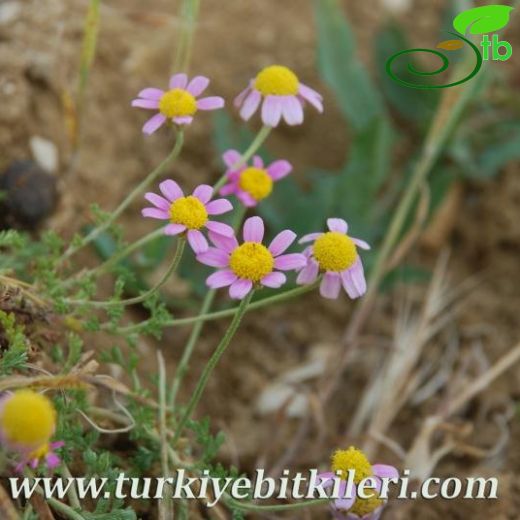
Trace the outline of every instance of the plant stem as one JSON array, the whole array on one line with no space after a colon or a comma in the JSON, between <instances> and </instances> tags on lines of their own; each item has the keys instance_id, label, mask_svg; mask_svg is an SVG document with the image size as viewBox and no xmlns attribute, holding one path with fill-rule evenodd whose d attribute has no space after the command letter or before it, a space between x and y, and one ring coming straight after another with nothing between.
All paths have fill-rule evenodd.
<instances>
[{"instance_id":1,"label":"plant stem","mask_svg":"<svg viewBox=\"0 0 520 520\"><path fill-rule=\"evenodd\" d=\"M235 313L233 319L224 336L206 365L194 391L186 409L177 427L173 441L173 446L175 446L181 435L187 422L198 404L212 372L218 363L223 354L229 345L239 326L241 321L245 314L248 306L255 291L251 289L251 292L242 300Z\"/></svg>"},{"instance_id":2,"label":"plant stem","mask_svg":"<svg viewBox=\"0 0 520 520\"><path fill-rule=\"evenodd\" d=\"M226 503L232 505L232 506L245 511L255 511L260 513L264 512L277 512L290 511L310 507L324 505L330 503L330 499L326 498L307 500L292 504L274 505L257 505L250 502L243 502L230 497L226 499Z\"/></svg>"},{"instance_id":3,"label":"plant stem","mask_svg":"<svg viewBox=\"0 0 520 520\"><path fill-rule=\"evenodd\" d=\"M161 227L135 241L130 243L126 247L109 258L105 262L90 270L80 272L67 280L61 285L64 287L68 287L78 281L78 278L88 276L99 276L105 273L111 266L129 255L136 250L159 237L164 235L164 227Z\"/></svg>"},{"instance_id":4,"label":"plant stem","mask_svg":"<svg viewBox=\"0 0 520 520\"><path fill-rule=\"evenodd\" d=\"M172 407L174 406L178 391L182 381L188 369L189 362L193 353L196 344L202 331L204 325L204 321L199 321L195 323L176 371L172 384L169 400L169 406ZM205 297L200 311L200 315L203 315L207 313L211 307L216 295L216 290L213 289L208 291Z\"/></svg>"},{"instance_id":5,"label":"plant stem","mask_svg":"<svg viewBox=\"0 0 520 520\"><path fill-rule=\"evenodd\" d=\"M169 403L170 407L174 406L176 397L181 383L187 371L189 362L193 353L193 351L202 331L204 323L203 320L195 323L191 334L185 347L172 384ZM216 294L216 290L209 290L205 297L200 311L199 316L208 313L213 303ZM239 228L247 209L244 206L240 205L233 220L233 227L236 232Z\"/></svg>"},{"instance_id":6,"label":"plant stem","mask_svg":"<svg viewBox=\"0 0 520 520\"><path fill-rule=\"evenodd\" d=\"M177 50L173 68L174 73L181 72L188 73L189 66L191 59L191 55L193 40L193 36L195 31L195 27L200 5L200 0L184 0L181 5L180 11L181 27L179 33L179 37L177 41Z\"/></svg>"},{"instance_id":7,"label":"plant stem","mask_svg":"<svg viewBox=\"0 0 520 520\"><path fill-rule=\"evenodd\" d=\"M168 269L157 284L144 293L136 297L124 300L95 301L87 300L65 300L65 303L72 305L84 305L99 308L103 308L120 305L130 305L142 302L156 292L169 278L176 270L182 257L185 248L186 240L184 237L179 237L176 251Z\"/></svg>"},{"instance_id":8,"label":"plant stem","mask_svg":"<svg viewBox=\"0 0 520 520\"><path fill-rule=\"evenodd\" d=\"M248 308L248 311L261 308L286 301L311 291L317 287L318 283L310 285L301 286L279 294L251 303ZM164 326L168 326L173 327L178 326L191 325L196 323L216 320L232 316L237 312L238 307L233 308L192 317L171 320L166 322ZM141 323L117 329L118 334L124 334L137 332L145 325Z\"/></svg>"},{"instance_id":9,"label":"plant stem","mask_svg":"<svg viewBox=\"0 0 520 520\"><path fill-rule=\"evenodd\" d=\"M151 184L164 170L169 164L177 158L182 148L184 140L184 136L183 131L178 131L175 145L167 157L146 177L141 181L111 214L109 218L101 224L92 230L89 234L82 238L78 244L69 246L62 257L62 261L68 259L79 250L94 240L104 231L115 222L115 221L139 194Z\"/></svg>"}]
</instances>

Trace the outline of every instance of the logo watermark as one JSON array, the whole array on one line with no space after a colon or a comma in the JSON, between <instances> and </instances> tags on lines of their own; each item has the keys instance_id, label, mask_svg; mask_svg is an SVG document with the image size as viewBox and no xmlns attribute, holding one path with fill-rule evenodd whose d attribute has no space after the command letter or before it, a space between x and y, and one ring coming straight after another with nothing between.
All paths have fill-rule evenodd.
<instances>
[{"instance_id":1,"label":"logo watermark","mask_svg":"<svg viewBox=\"0 0 520 520\"><path fill-rule=\"evenodd\" d=\"M416 89L439 89L451 87L467 82L477 75L485 61L491 60L496 61L505 61L511 58L513 51L511 44L507 41L499 39L497 34L489 35L503 28L508 24L513 7L498 5L488 5L467 10L457 15L453 22L453 27L458 32L448 32L456 38L441 42L436 46L438 50L423 48L407 49L393 55L387 60L386 70L390 78L403 86ZM413 63L407 64L407 70L411 75L426 78L435 76L442 73L448 69L450 62L449 58L443 51L452 53L467 46L474 52L475 60L474 67L464 78L455 80L445 84L433 84L415 83L400 77L395 71L397 61L407 55L422 52L437 56L441 61L440 67L432 71L422 71L416 68ZM478 46L469 39L473 35L482 35L482 40Z\"/></svg>"}]
</instances>

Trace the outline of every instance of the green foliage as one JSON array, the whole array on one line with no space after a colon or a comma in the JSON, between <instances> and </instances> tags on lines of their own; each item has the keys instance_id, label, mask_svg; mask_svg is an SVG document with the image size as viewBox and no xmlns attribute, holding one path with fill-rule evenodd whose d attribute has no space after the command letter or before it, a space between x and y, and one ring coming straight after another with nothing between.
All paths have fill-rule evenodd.
<instances>
[{"instance_id":1,"label":"green foliage","mask_svg":"<svg viewBox=\"0 0 520 520\"><path fill-rule=\"evenodd\" d=\"M0 309L0 329L8 345L6 350L4 351L0 360L0 375L8 375L17 370L22 370L27 360L27 339L24 332L24 327L17 324L15 313L6 313Z\"/></svg>"}]
</instances>

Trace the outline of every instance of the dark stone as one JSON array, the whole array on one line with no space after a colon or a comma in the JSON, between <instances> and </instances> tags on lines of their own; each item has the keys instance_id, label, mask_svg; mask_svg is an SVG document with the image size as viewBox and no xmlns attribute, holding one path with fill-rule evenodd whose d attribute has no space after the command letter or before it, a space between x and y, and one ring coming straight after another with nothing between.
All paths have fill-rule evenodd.
<instances>
[{"instance_id":1,"label":"dark stone","mask_svg":"<svg viewBox=\"0 0 520 520\"><path fill-rule=\"evenodd\" d=\"M0 220L3 228L8 227L36 229L41 222L54 211L57 201L56 178L41 169L37 164L29 160L25 161L16 161L10 164L6 170L0 174Z\"/></svg>"}]
</instances>

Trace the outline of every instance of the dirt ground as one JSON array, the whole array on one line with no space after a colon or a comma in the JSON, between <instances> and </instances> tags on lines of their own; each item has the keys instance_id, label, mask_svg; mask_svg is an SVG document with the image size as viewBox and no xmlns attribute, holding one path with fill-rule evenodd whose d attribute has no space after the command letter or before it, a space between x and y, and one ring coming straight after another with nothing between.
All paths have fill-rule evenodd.
<instances>
[{"instance_id":1,"label":"dirt ground","mask_svg":"<svg viewBox=\"0 0 520 520\"><path fill-rule=\"evenodd\" d=\"M166 84L175 53L176 3L168 0L129 0L102 1L102 22L98 51L88 93L84 132L76 170L66 174L70 152L62 107L62 92L74 90L86 0L13 0L18 8L7 24L0 19L0 170L13 160L30 158L29 141L32 136L46 137L58 147L60 164L57 174L60 196L58 207L46 225L69 237L88 219L88 207L93 201L109 211L126 192L165 156L171 143L164 132L145 138L140 131L146 115L130 107L131 98L143 87ZM301 301L248 316L243 327L210 382L200 410L228 435L221 459L247 472L260 464L272 468L287 454L301 420L285 418L283 413L260 415L256 406L257 396L289 369L316 358L334 359L342 348L340 340L353 306L346 298L331 303L313 295ZM204 0L196 36L191 71L211 77L210 93L224 96L230 108L232 99L261 66L281 62L297 70L302 80L324 93L326 110L322 117L309 111L303 127L278 129L267 144L270 151L293 161L296 176L309 167L333 169L343 164L348 148L349 131L330 94L318 77L315 68L315 35L311 2L300 0L226 1ZM453 226L446 238L451 249L450 277L458 283L477 273L486 273L486 281L469 295L452 325L467 342L477 337L490 363L517 343L520 300L518 265L520 242L520 166L517 162L491 181L465 183ZM500 501L421 501L392 504L384 518L400 519L483 518L512 519L519 517L520 427L516 410L520 392L520 368L516 367L491 386L460 418L475 425L468 442L485 450L493 446L496 433L493 413L512 406L515 411L508 424L509 440L495 457L481 459L457 452L442 461L434 475L497 475L500 479ZM323 410L323 432L310 427L308 440L291 461L291 468L326 467L329 453L344 441L344 432L364 384L368 365L361 360L349 369L329 410ZM203 114L188 130L186 147L176 165L168 173L189 189L200 182L214 182L221 173L221 165L212 148L210 117ZM373 33L387 15L377 0L342 3L356 31L361 55L370 67ZM414 1L413 11L400 15L414 39L419 34L423 44L433 40L439 23L443 1ZM399 289L383 298L366 329L367 357L374 356L373 337L391 335L396 306L391 303L404 296ZM193 382L226 323L208 325L191 365ZM389 436L407 445L424 410L407 410L397 420ZM151 230L150 223L140 217L141 202L137 202L123 216L129 240ZM170 369L175 366L188 330L172 331L164 337ZM440 251L424 248L412 255L432 268ZM393 452L381 448L378 459L400 464ZM319 511L304 518L321 518ZM152 343L142 345L143 350L154 348Z\"/></svg>"}]
</instances>

